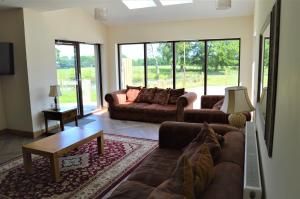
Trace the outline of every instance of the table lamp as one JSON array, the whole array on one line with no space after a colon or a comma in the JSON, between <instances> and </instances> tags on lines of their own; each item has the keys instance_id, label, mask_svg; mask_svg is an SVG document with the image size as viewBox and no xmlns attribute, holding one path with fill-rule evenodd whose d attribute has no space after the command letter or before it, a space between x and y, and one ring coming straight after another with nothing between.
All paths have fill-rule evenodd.
<instances>
[{"instance_id":1,"label":"table lamp","mask_svg":"<svg viewBox=\"0 0 300 199\"><path fill-rule=\"evenodd\" d=\"M57 97L62 95L60 90L60 86L58 85L51 85L50 88L49 96L51 97L55 97L54 98L55 107L54 110L58 110Z\"/></svg>"},{"instance_id":2,"label":"table lamp","mask_svg":"<svg viewBox=\"0 0 300 199\"><path fill-rule=\"evenodd\" d=\"M243 86L237 86L235 87L227 87L225 90L225 96L223 104L221 108L221 110L225 113L230 114L228 118L229 124L238 128L242 128L245 126L246 120L246 116L242 113L244 112L248 112L253 111L255 110L251 103L248 95L247 88Z\"/></svg>"}]
</instances>

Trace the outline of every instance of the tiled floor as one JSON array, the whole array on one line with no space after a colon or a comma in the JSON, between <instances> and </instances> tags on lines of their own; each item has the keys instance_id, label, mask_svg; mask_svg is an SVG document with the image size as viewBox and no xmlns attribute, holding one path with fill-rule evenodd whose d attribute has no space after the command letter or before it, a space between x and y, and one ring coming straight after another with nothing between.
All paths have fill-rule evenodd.
<instances>
[{"instance_id":1,"label":"tiled floor","mask_svg":"<svg viewBox=\"0 0 300 199\"><path fill-rule=\"evenodd\" d=\"M100 112L90 116L86 117L88 119L92 119L96 121L86 124L91 127L96 126L101 126L105 133L122 135L134 137L150 139L157 140L158 138L158 132L159 124L145 123L140 122L128 121L113 120L109 118L108 114L105 110L104 112ZM34 141L34 139L18 136L11 134L2 134L0 137L0 164L5 162L20 155L21 155L21 145ZM72 127L66 126L66 129Z\"/></svg>"}]
</instances>

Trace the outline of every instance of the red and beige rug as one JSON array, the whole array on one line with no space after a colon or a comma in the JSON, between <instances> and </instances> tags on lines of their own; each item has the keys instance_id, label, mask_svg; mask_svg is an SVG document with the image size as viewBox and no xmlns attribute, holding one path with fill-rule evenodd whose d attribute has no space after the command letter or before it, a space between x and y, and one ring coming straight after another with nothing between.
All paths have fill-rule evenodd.
<instances>
[{"instance_id":1,"label":"red and beige rug","mask_svg":"<svg viewBox=\"0 0 300 199\"><path fill-rule=\"evenodd\" d=\"M33 174L26 174L23 165L23 158L19 157L4 164L0 165L0 198L41 198L54 199L77 198L100 198L124 178L150 153L157 147L157 141L105 134L104 137L105 142L104 155L98 155L97 150L97 145L96 140L82 146L76 150L71 152L60 159L61 175L61 182L57 183L52 181L50 169L50 164L48 159L40 156L33 156Z\"/></svg>"}]
</instances>

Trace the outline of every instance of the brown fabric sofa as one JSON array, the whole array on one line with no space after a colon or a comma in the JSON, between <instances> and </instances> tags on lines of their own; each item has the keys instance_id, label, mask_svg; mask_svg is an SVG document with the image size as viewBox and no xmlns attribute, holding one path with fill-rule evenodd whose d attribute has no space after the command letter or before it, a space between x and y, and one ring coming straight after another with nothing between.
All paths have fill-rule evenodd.
<instances>
[{"instance_id":1,"label":"brown fabric sofa","mask_svg":"<svg viewBox=\"0 0 300 199\"><path fill-rule=\"evenodd\" d=\"M228 118L229 114L227 114L219 110L213 108L216 103L224 98L224 95L205 95L201 96L201 109L186 110L184 113L184 120L185 122L198 123L208 122L209 123L213 123L228 124ZM245 114L247 121L251 121L251 114L248 112L243 113Z\"/></svg>"},{"instance_id":2,"label":"brown fabric sofa","mask_svg":"<svg viewBox=\"0 0 300 199\"><path fill-rule=\"evenodd\" d=\"M184 110L191 109L193 108L193 102L196 100L197 96L194 92L188 92L181 96L177 99L176 104L167 104L165 105L150 103L128 102L126 99L126 89L122 90L106 94L105 99L109 105L108 109L111 119L129 120L149 122L160 123L164 121L183 121Z\"/></svg>"},{"instance_id":3,"label":"brown fabric sofa","mask_svg":"<svg viewBox=\"0 0 300 199\"><path fill-rule=\"evenodd\" d=\"M183 148L189 144L196 136L200 131L204 124L194 123L172 122L164 122L161 126L159 132L159 148L157 149L128 177L127 181L122 182L111 195L109 199L146 199L154 189L164 181L170 177L176 166L178 159L183 152ZM244 157L244 133L237 129L228 125L215 124L210 125L216 133L224 135L224 143L222 147L221 154L214 164L214 177L212 182L201 195L200 199L242 199L243 195L243 179Z\"/></svg>"}]
</instances>

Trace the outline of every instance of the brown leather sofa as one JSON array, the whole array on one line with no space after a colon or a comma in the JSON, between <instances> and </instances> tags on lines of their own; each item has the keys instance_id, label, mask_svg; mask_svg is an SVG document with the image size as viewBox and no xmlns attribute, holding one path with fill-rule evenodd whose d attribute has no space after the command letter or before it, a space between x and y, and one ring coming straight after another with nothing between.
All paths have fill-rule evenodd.
<instances>
[{"instance_id":1,"label":"brown leather sofa","mask_svg":"<svg viewBox=\"0 0 300 199\"><path fill-rule=\"evenodd\" d=\"M177 160L183 152L183 148L191 142L201 130L203 124L176 122L164 122L159 129L159 147L129 176L127 180L121 183L111 195L109 199L146 199L154 189L164 181L170 177L177 164ZM214 177L212 182L201 195L200 199L242 199L243 195L243 179L244 157L244 141L245 137L243 132L235 128L228 125L215 124L210 125L216 133L224 135L224 143L222 147L221 153L214 166Z\"/></svg>"},{"instance_id":2,"label":"brown leather sofa","mask_svg":"<svg viewBox=\"0 0 300 199\"><path fill-rule=\"evenodd\" d=\"M184 113L184 120L185 122L198 123L208 122L209 123L213 123L228 124L228 118L229 114L227 114L213 107L216 103L224 98L224 95L204 95L202 96L201 97L201 109L185 110ZM251 121L251 114L248 112L243 113L246 117L247 121Z\"/></svg>"},{"instance_id":3,"label":"brown leather sofa","mask_svg":"<svg viewBox=\"0 0 300 199\"><path fill-rule=\"evenodd\" d=\"M197 96L194 92L187 92L183 95L178 98L176 104L167 104L165 105L146 103L130 102L126 101L126 89L106 94L105 99L109 105L108 109L111 119L129 120L149 122L160 123L166 121L183 121L184 114L184 110L191 109L193 108L193 102L196 100Z\"/></svg>"}]
</instances>

